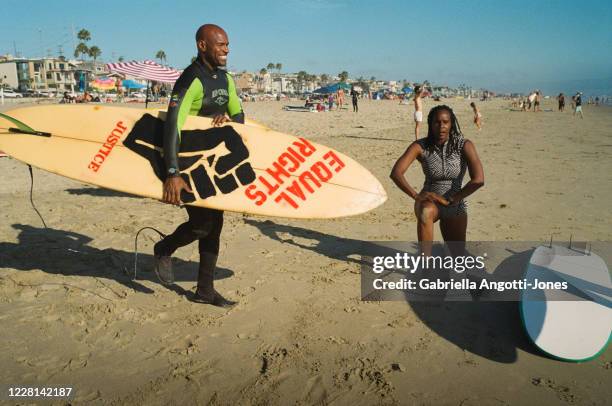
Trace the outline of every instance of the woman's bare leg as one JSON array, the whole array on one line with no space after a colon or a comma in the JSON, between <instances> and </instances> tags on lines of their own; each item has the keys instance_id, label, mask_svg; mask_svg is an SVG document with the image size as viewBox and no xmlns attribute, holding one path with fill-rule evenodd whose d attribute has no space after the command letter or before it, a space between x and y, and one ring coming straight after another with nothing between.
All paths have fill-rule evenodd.
<instances>
[{"instance_id":1,"label":"woman's bare leg","mask_svg":"<svg viewBox=\"0 0 612 406\"><path fill-rule=\"evenodd\" d=\"M431 255L432 249L432 243L434 234L433 225L439 218L439 211L435 203L427 201L419 203L415 203L415 213L417 220L417 235L420 247L420 251L426 255Z\"/></svg>"},{"instance_id":2,"label":"woman's bare leg","mask_svg":"<svg viewBox=\"0 0 612 406\"><path fill-rule=\"evenodd\" d=\"M450 243L448 246L453 255L463 255L465 250L466 232L467 228L468 218L466 214L464 214L459 216L446 218L440 220L440 227L441 233L445 242Z\"/></svg>"}]
</instances>

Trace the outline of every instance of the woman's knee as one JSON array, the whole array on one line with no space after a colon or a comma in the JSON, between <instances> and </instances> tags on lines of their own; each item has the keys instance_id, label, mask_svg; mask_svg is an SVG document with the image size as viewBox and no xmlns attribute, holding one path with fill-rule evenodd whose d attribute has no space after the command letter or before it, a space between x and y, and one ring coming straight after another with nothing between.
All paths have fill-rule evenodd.
<instances>
[{"instance_id":1,"label":"woman's knee","mask_svg":"<svg viewBox=\"0 0 612 406\"><path fill-rule=\"evenodd\" d=\"M416 216L419 221L424 223L433 222L435 221L438 215L438 209L435 203L430 202L426 201L417 206L416 211Z\"/></svg>"}]
</instances>

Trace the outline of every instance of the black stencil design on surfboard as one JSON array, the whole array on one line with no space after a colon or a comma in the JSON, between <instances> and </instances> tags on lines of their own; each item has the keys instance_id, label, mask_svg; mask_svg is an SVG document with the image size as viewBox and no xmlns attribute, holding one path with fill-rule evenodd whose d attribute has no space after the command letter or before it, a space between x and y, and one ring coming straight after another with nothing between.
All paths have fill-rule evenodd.
<instances>
[{"instance_id":1,"label":"black stencil design on surfboard","mask_svg":"<svg viewBox=\"0 0 612 406\"><path fill-rule=\"evenodd\" d=\"M240 135L230 126L200 130L181 130L181 139L179 154L179 168L181 172L200 162L196 167L181 175L188 184L192 180L198 195L203 199L214 196L219 192L224 195L234 192L240 185L247 185L253 182L256 177L252 167L248 161L249 152ZM166 172L165 164L160 150L163 149L163 121L149 114L145 114L141 119L136 122L132 130L123 142L124 146L149 161L157 177L163 182ZM186 203L194 202L196 198L193 194L182 191L181 200ZM214 150L223 143L229 153L217 157ZM188 157L181 157L180 153L199 153Z\"/></svg>"}]
</instances>

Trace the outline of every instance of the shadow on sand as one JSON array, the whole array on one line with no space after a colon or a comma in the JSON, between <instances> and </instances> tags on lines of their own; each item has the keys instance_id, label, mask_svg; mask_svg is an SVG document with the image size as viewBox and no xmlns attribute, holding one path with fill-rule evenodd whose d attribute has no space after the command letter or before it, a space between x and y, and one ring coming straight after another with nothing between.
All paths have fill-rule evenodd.
<instances>
[{"instance_id":1,"label":"shadow on sand","mask_svg":"<svg viewBox=\"0 0 612 406\"><path fill-rule=\"evenodd\" d=\"M535 354L539 354L525 335L520 317L518 302L439 302L407 301L415 314L435 333L462 349L491 360L502 363L512 363L516 361L518 349ZM370 242L334 236L298 227L277 224L269 220L263 221L245 219L245 223L257 228L269 238L323 255L336 260L361 264L360 255L376 246L380 253L380 246ZM507 261L523 262L528 261L530 252L513 254ZM308 244L302 240L310 240Z\"/></svg>"},{"instance_id":2,"label":"shadow on sand","mask_svg":"<svg viewBox=\"0 0 612 406\"><path fill-rule=\"evenodd\" d=\"M20 231L18 238L18 243L0 242L0 267L11 268L22 271L39 270L50 274L86 276L114 280L127 287L141 293L154 293L151 289L140 283L140 281L148 281L156 283L181 295L185 295L189 292L177 285L167 286L161 284L152 270L153 256L149 254L138 253L138 269L137 278L133 280L134 264L134 253L112 249L106 249L102 250L88 245L93 239L85 235L73 232L49 228L38 228L27 225L13 224L13 228ZM194 262L173 258L176 282L196 281L198 264ZM232 270L218 267L215 271L215 279L222 279L230 277L234 274Z\"/></svg>"},{"instance_id":3,"label":"shadow on sand","mask_svg":"<svg viewBox=\"0 0 612 406\"><path fill-rule=\"evenodd\" d=\"M73 195L88 195L98 197L128 197L132 198L141 199L142 197L130 194L112 190L108 189L93 187L84 187L82 188L78 188L66 189L67 192Z\"/></svg>"}]
</instances>

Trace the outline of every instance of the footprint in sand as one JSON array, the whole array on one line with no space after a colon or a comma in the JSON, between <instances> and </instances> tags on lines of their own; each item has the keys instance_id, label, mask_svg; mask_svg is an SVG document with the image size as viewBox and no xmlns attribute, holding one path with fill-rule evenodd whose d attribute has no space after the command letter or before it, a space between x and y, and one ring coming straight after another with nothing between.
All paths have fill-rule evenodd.
<instances>
[{"instance_id":1,"label":"footprint in sand","mask_svg":"<svg viewBox=\"0 0 612 406\"><path fill-rule=\"evenodd\" d=\"M310 378L307 382L302 396L302 400L309 404L316 405L320 405L327 404L328 393L323 383L321 376L317 375Z\"/></svg>"}]
</instances>

